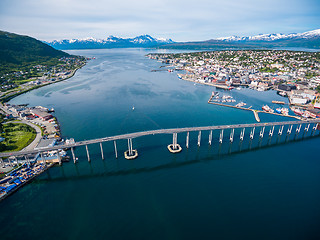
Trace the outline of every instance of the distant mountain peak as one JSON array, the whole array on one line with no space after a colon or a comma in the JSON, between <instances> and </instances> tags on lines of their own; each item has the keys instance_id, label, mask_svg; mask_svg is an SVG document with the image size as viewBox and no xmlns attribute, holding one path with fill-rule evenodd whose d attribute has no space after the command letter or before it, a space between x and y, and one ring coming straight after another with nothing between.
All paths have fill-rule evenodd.
<instances>
[{"instance_id":1,"label":"distant mountain peak","mask_svg":"<svg viewBox=\"0 0 320 240\"><path fill-rule=\"evenodd\" d=\"M80 49L101 48L124 47L149 47L166 44L175 43L171 39L159 38L155 38L147 34L145 34L132 38L124 38L118 37L111 35L104 39L98 39L91 37L80 39L76 39L66 40L68 39L60 40L56 40L49 42L45 42L49 45L57 49Z\"/></svg>"},{"instance_id":2,"label":"distant mountain peak","mask_svg":"<svg viewBox=\"0 0 320 240\"><path fill-rule=\"evenodd\" d=\"M302 33L298 33L284 34L280 33L266 34L260 34L253 36L246 36L240 37L236 36L224 37L217 38L216 40L227 41L273 41L283 39L292 39L297 38L295 39L307 38L320 37L320 29L315 30Z\"/></svg>"}]
</instances>

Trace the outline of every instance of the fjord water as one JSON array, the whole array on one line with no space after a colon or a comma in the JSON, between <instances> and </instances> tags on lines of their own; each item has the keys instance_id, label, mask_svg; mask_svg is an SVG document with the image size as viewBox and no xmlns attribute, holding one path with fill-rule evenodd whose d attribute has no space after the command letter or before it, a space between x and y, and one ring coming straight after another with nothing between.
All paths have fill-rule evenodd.
<instances>
[{"instance_id":1,"label":"fjord water","mask_svg":"<svg viewBox=\"0 0 320 240\"><path fill-rule=\"evenodd\" d=\"M202 132L201 147L197 147L197 133L191 133L190 148L185 148L185 134L178 134L178 142L184 148L181 153L175 155L168 153L167 146L172 140L172 135L152 136L133 139L133 148L138 150L139 157L132 161L124 160L123 153L127 148L127 141L117 141L119 159L114 158L113 143L104 143L105 161L101 160L99 145L89 145L91 163L87 161L85 150L82 146L75 151L79 160L76 165L70 162L54 167L14 194L0 203L0 239L218 239L320 239L320 185L319 138L303 138L301 133L296 139L274 136L270 141L266 135L262 142L258 140L258 131L253 142L248 141L249 128L245 140L242 146L237 139L230 145L227 130L223 145L218 144L218 132L214 132L213 146L208 145L208 132ZM176 73L149 71L163 65L144 56L152 50L138 49L113 49L109 50L95 50L69 51L71 53L95 58L68 80L32 91L13 99L11 104L28 103L32 106L41 105L55 108L55 114L61 124L62 136L73 137L76 141L152 129L244 123L255 123L253 113L211 105L206 102L215 88L178 80ZM270 91L261 93L246 89L228 92L220 91L220 95L229 94L239 101L244 101L256 108L261 108L263 103L285 99ZM260 114L261 121L280 121L289 119ZM235 138L239 139L239 130Z\"/></svg>"}]
</instances>

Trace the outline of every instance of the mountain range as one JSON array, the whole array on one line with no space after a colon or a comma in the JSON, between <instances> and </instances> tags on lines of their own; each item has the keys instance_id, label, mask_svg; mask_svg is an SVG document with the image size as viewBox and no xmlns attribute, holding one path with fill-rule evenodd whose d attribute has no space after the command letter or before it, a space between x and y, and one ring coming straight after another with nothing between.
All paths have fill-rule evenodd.
<instances>
[{"instance_id":1,"label":"mountain range","mask_svg":"<svg viewBox=\"0 0 320 240\"><path fill-rule=\"evenodd\" d=\"M171 39L157 38L152 37L149 35L143 35L132 38L125 38L110 36L104 39L88 38L82 39L60 40L56 40L49 42L44 42L58 50L79 49L117 48L144 47L148 48L181 49L223 49L227 48L236 49L250 49L273 48L307 48L320 49L320 29L315 30L302 33L298 33L284 34L280 33L268 34L263 34L252 36L248 36L242 37L234 36L218 38L204 41L190 42L175 42Z\"/></svg>"},{"instance_id":2,"label":"mountain range","mask_svg":"<svg viewBox=\"0 0 320 240\"><path fill-rule=\"evenodd\" d=\"M72 49L87 49L110 48L118 48L141 47L154 47L167 44L174 43L171 39L157 38L152 37L149 35L142 35L132 38L125 38L110 36L105 39L98 39L90 37L83 39L76 39L66 40L68 39L60 40L55 40L51 42L44 42L57 49L63 50Z\"/></svg>"},{"instance_id":3,"label":"mountain range","mask_svg":"<svg viewBox=\"0 0 320 240\"><path fill-rule=\"evenodd\" d=\"M303 48L320 49L320 29L315 30L302 33L283 34L279 33L275 34L262 34L254 36L249 36L243 37L233 36L214 39L209 40L205 41L193 42L173 43L165 46L161 46L161 48L184 49L224 49L228 48L235 49L258 49L265 48L269 49L280 48Z\"/></svg>"},{"instance_id":4,"label":"mountain range","mask_svg":"<svg viewBox=\"0 0 320 240\"><path fill-rule=\"evenodd\" d=\"M304 39L319 38L320 36L320 28L316 30L310 31L302 33L298 33L284 34L280 33L274 34L261 34L253 36L243 37L234 36L228 37L217 38L216 40L227 41L274 41L279 40L298 39Z\"/></svg>"}]
</instances>

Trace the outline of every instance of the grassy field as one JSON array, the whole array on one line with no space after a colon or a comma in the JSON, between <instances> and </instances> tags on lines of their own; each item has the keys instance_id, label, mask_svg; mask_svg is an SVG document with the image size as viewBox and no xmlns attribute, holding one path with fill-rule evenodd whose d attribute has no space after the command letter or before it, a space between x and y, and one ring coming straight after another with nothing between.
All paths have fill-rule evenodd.
<instances>
[{"instance_id":1,"label":"grassy field","mask_svg":"<svg viewBox=\"0 0 320 240\"><path fill-rule=\"evenodd\" d=\"M14 151L18 151L29 145L35 138L36 136L36 131L31 127L25 124L21 123L18 123L14 122L16 123L11 123L3 124L3 133L1 133L1 137L5 138L5 140L1 143L0 150L1 152Z\"/></svg>"}]
</instances>

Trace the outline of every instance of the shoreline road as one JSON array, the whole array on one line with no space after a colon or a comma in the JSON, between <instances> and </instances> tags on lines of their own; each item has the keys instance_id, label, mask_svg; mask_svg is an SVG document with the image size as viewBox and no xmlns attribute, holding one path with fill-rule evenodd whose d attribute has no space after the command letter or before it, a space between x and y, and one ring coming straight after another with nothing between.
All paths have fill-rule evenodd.
<instances>
[{"instance_id":1,"label":"shoreline road","mask_svg":"<svg viewBox=\"0 0 320 240\"><path fill-rule=\"evenodd\" d=\"M42 137L42 133L40 128L37 126L33 124L23 120L21 120L21 124L22 123L26 124L30 126L36 130L36 136L34 140L27 146L20 151L23 151L32 150L37 146L40 141Z\"/></svg>"},{"instance_id":2,"label":"shoreline road","mask_svg":"<svg viewBox=\"0 0 320 240\"><path fill-rule=\"evenodd\" d=\"M17 115L19 122L26 124L30 126L36 130L36 136L34 140L27 146L20 151L24 151L33 150L37 145L41 139L42 137L42 133L40 127L37 126L29 122L22 119ZM0 108L4 113L8 114L12 114L12 112L8 112L4 107L2 103L0 103Z\"/></svg>"}]
</instances>

